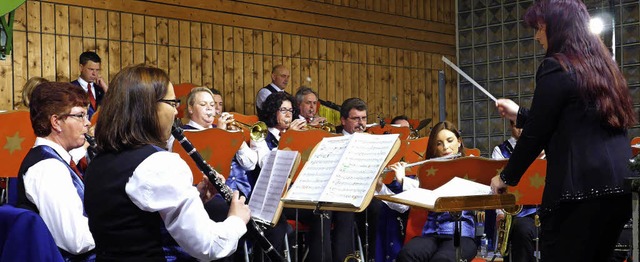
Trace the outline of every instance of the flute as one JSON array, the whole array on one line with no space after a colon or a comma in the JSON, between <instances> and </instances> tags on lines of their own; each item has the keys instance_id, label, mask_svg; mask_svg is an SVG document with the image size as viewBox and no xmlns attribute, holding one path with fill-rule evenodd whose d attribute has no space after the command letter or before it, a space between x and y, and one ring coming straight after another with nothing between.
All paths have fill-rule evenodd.
<instances>
[{"instance_id":1,"label":"flute","mask_svg":"<svg viewBox=\"0 0 640 262\"><path fill-rule=\"evenodd\" d=\"M457 153L457 154L448 155L440 157L428 159L412 163L406 165L405 168L409 168L414 166L418 166L428 162L437 161L448 160L456 158L461 156L461 153ZM382 172L385 173L392 171L394 171L392 169L388 168L384 168Z\"/></svg>"}]
</instances>

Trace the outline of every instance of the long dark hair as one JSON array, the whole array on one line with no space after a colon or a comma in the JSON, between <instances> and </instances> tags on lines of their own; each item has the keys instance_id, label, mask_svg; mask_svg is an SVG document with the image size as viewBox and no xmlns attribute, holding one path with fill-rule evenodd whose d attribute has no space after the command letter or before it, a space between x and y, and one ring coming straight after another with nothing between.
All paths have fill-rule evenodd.
<instances>
[{"instance_id":1,"label":"long dark hair","mask_svg":"<svg viewBox=\"0 0 640 262\"><path fill-rule=\"evenodd\" d=\"M610 126L616 128L627 128L635 124L636 118L626 81L605 45L598 36L589 31L589 25L590 17L586 7L581 0L538 0L529 8L523 17L524 22L529 26L538 29L542 24L546 24L546 30L548 46L546 52L546 57L552 57L559 61L566 71L574 70L577 84L585 101L588 105L594 105L604 121Z\"/></svg>"},{"instance_id":2,"label":"long dark hair","mask_svg":"<svg viewBox=\"0 0 640 262\"><path fill-rule=\"evenodd\" d=\"M426 153L426 159L429 159L437 157L441 157L438 151L437 146L437 137L440 131L445 130L452 131L450 132L454 133L457 139L461 139L460 133L457 129L454 124L448 121L444 121L438 123L431 129L429 137L428 142ZM464 146L462 140L458 149L458 153L464 156Z\"/></svg>"},{"instance_id":3,"label":"long dark hair","mask_svg":"<svg viewBox=\"0 0 640 262\"><path fill-rule=\"evenodd\" d=\"M99 152L118 152L150 144L162 147L166 147L165 135L162 130L157 113L157 102L164 97L168 91L169 77L163 70L148 65L136 65L123 69L115 75L105 96L96 127L96 140Z\"/></svg>"}]
</instances>

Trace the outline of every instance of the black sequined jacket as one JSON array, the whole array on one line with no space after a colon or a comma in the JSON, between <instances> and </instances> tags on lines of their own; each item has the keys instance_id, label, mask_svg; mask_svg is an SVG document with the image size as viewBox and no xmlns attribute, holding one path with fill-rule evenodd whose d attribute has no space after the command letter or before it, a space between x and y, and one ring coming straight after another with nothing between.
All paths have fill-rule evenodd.
<instances>
[{"instance_id":1,"label":"black sequined jacket","mask_svg":"<svg viewBox=\"0 0 640 262\"><path fill-rule=\"evenodd\" d=\"M576 82L576 77L571 69L565 71L555 58L545 58L538 68L536 75L536 87L530 110L521 107L519 111L516 126L524 128L521 136L508 163L501 174L501 179L509 185L515 185L519 183L526 183L530 181L519 181L523 174L535 158L545 149L547 160L547 171L542 203L542 212L552 211L561 201L572 201L628 192L623 186L625 177L634 176L628 166L631 153L627 130L612 128L604 123L592 104L585 103L581 97Z\"/></svg>"}]
</instances>

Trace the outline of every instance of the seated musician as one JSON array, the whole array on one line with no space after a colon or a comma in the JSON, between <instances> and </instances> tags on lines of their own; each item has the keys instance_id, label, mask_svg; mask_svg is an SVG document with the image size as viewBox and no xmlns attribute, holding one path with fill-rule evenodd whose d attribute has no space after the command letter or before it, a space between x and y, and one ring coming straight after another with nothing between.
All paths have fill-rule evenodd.
<instances>
[{"instance_id":1,"label":"seated musician","mask_svg":"<svg viewBox=\"0 0 640 262\"><path fill-rule=\"evenodd\" d=\"M341 216L335 220L340 221L343 231L352 232L353 221L355 220L358 227L358 233L365 243L365 257L369 257L376 253L376 234L372 231L377 228L378 214L379 209L383 205L381 201L374 197L364 212L354 214L347 212L334 212L336 216ZM342 126L341 133L345 136L349 136L355 133L361 133L365 132L368 118L368 110L366 102L362 99L353 97L345 100L340 107L340 118ZM347 245L337 245L339 249Z\"/></svg>"},{"instance_id":2,"label":"seated musician","mask_svg":"<svg viewBox=\"0 0 640 262\"><path fill-rule=\"evenodd\" d=\"M537 236L537 232L534 218L538 209L534 206L524 206L520 212L512 217L511 227L508 239L509 247L509 255L505 257L505 261L516 261L531 262L536 261L535 254L535 244L534 240ZM511 133L510 138L494 148L492 155L492 159L507 159L510 157L522 132L522 128L517 128L514 121L510 121ZM497 226L501 220L506 216L502 210L496 210L496 216Z\"/></svg>"},{"instance_id":3,"label":"seated musician","mask_svg":"<svg viewBox=\"0 0 640 262\"><path fill-rule=\"evenodd\" d=\"M407 218L409 206L390 202L382 201L386 204L380 207L378 219L376 246L376 261L395 261L399 252L403 245ZM382 176L378 182L378 186L376 190L376 194L387 195L392 194L396 194L409 189L418 187L419 183L415 176L416 175L406 176L405 172L406 166L406 162L397 162L388 167L393 170L395 174L394 180L390 184L384 185ZM401 127L410 127L407 116L401 115L393 118L391 122L392 125L397 125Z\"/></svg>"},{"instance_id":4,"label":"seated musician","mask_svg":"<svg viewBox=\"0 0 640 262\"><path fill-rule=\"evenodd\" d=\"M298 119L293 120L297 115L297 111L293 106L295 101L291 95L285 92L277 92L269 95L262 105L262 108L259 115L259 119L265 123L268 128L268 132L265 140L259 141L251 141L251 148L258 152L258 166L252 171L248 173L250 184L255 187L256 181L268 153L272 150L277 150L281 135L289 129L300 130L306 126L306 121ZM288 235L290 227L286 221L286 215L282 214L275 227L265 231L265 236L273 245L279 251L283 251L285 247L284 242L284 237Z\"/></svg>"},{"instance_id":5,"label":"seated musician","mask_svg":"<svg viewBox=\"0 0 640 262\"><path fill-rule=\"evenodd\" d=\"M77 169L69 151L84 145L85 141L84 135L88 130L90 123L87 116L87 106L90 100L83 89L69 83L53 82L46 82L35 88L30 98L30 112L32 127L37 137L34 146L25 157L20 167L18 177L18 192L16 200L8 200L18 206L32 210L40 215L50 231L64 258L71 261L90 261L94 259L93 250L95 246L93 237L90 231L88 218L83 214L85 207L83 203L85 189L81 174Z\"/></svg>"},{"instance_id":6,"label":"seated musician","mask_svg":"<svg viewBox=\"0 0 640 262\"><path fill-rule=\"evenodd\" d=\"M394 125L396 125L400 127L407 127L411 128L411 126L409 122L409 118L407 116L403 115L400 115L395 117L391 120L391 124Z\"/></svg>"},{"instance_id":7,"label":"seated musician","mask_svg":"<svg viewBox=\"0 0 640 262\"><path fill-rule=\"evenodd\" d=\"M314 90L310 88L305 86L301 86L298 90L295 95L296 101L296 105L299 110L299 118L305 120L309 125L314 126L318 126L325 122L326 118L316 115L318 107L318 94Z\"/></svg>"},{"instance_id":8,"label":"seated musician","mask_svg":"<svg viewBox=\"0 0 640 262\"><path fill-rule=\"evenodd\" d=\"M251 216L244 198L234 191L227 219L223 223L210 220L203 206L216 192L213 185L205 178L197 187L193 186L193 176L187 164L175 153L166 152L163 147L170 136L171 128L177 113L178 100L166 72L153 66L137 65L122 69L113 79L109 91L106 95L96 127L96 139L99 153L88 166L86 178L85 209L89 219L89 226L96 241L97 260L120 261L184 261L221 259L236 251L238 240L246 231L246 224Z\"/></svg>"},{"instance_id":9,"label":"seated musician","mask_svg":"<svg viewBox=\"0 0 640 262\"><path fill-rule=\"evenodd\" d=\"M187 96L187 105L185 114L189 120L187 124L182 126L184 130L201 130L215 127L226 130L234 120L232 115L223 111L223 100L219 91L205 87L194 87ZM234 190L238 190L246 196L250 196L251 192L251 186L246 176L245 171L253 170L256 166L258 157L257 153L254 151L243 141L231 164L231 173L225 183ZM218 120L217 125L213 125L214 119L218 115Z\"/></svg>"},{"instance_id":10,"label":"seated musician","mask_svg":"<svg viewBox=\"0 0 640 262\"><path fill-rule=\"evenodd\" d=\"M454 225L454 219L449 212L429 212L427 220L424 227L422 236L416 237L405 244L398 256L398 261L455 261L456 254L453 241ZM454 125L447 121L438 123L434 126L430 133L426 156L427 159L461 153L462 155L464 147L460 137L460 134ZM475 232L473 212L468 211L463 211L460 219L462 223L460 244L462 259L469 261L477 254L477 246L474 240Z\"/></svg>"}]
</instances>

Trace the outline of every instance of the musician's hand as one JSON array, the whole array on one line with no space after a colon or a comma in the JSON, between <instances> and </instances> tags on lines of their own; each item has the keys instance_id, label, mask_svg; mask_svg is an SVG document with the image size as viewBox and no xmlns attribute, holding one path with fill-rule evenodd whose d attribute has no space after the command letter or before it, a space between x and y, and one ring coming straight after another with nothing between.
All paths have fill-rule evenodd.
<instances>
[{"instance_id":1,"label":"musician's hand","mask_svg":"<svg viewBox=\"0 0 640 262\"><path fill-rule=\"evenodd\" d=\"M516 121L517 115L520 106L513 101L509 99L498 99L496 103L496 106L501 116L510 120L515 121Z\"/></svg>"},{"instance_id":2,"label":"musician's hand","mask_svg":"<svg viewBox=\"0 0 640 262\"><path fill-rule=\"evenodd\" d=\"M301 119L296 119L292 121L289 126L289 129L292 130L300 131L305 129L306 127L306 121Z\"/></svg>"},{"instance_id":3,"label":"musician's hand","mask_svg":"<svg viewBox=\"0 0 640 262\"><path fill-rule=\"evenodd\" d=\"M482 211L480 211L476 212L476 222L480 223L484 223L485 221L485 217L486 215L484 210Z\"/></svg>"},{"instance_id":4,"label":"musician's hand","mask_svg":"<svg viewBox=\"0 0 640 262\"><path fill-rule=\"evenodd\" d=\"M325 117L317 116L318 117L314 117L312 121L308 124L314 126L318 126L324 124L326 122L326 118Z\"/></svg>"},{"instance_id":5,"label":"musician's hand","mask_svg":"<svg viewBox=\"0 0 640 262\"><path fill-rule=\"evenodd\" d=\"M240 218L244 221L245 225L249 220L251 216L249 207L245 202L246 200L244 196L240 196L239 191L235 190L233 193L232 199L230 204L230 208L228 214L228 216L235 216Z\"/></svg>"},{"instance_id":6,"label":"musician's hand","mask_svg":"<svg viewBox=\"0 0 640 262\"><path fill-rule=\"evenodd\" d=\"M105 93L108 91L108 85L106 81L101 77L98 77L96 81L94 82L99 86L100 86Z\"/></svg>"},{"instance_id":7,"label":"musician's hand","mask_svg":"<svg viewBox=\"0 0 640 262\"><path fill-rule=\"evenodd\" d=\"M496 223L498 223L505 218L505 214L503 213L499 213L497 214L496 215Z\"/></svg>"},{"instance_id":8,"label":"musician's hand","mask_svg":"<svg viewBox=\"0 0 640 262\"><path fill-rule=\"evenodd\" d=\"M227 112L223 112L218 119L217 124L217 128L225 130L227 130L229 126L229 124L233 122L234 120L233 115L232 115Z\"/></svg>"},{"instance_id":9,"label":"musician's hand","mask_svg":"<svg viewBox=\"0 0 640 262\"><path fill-rule=\"evenodd\" d=\"M199 191L201 200L205 203L212 199L213 197L217 192L216 188L211 183L205 175L202 180L196 187Z\"/></svg>"},{"instance_id":10,"label":"musician's hand","mask_svg":"<svg viewBox=\"0 0 640 262\"><path fill-rule=\"evenodd\" d=\"M507 186L502 180L499 175L497 175L492 178L490 187L493 194L501 194L506 193L507 188L508 184Z\"/></svg>"},{"instance_id":11,"label":"musician's hand","mask_svg":"<svg viewBox=\"0 0 640 262\"><path fill-rule=\"evenodd\" d=\"M397 182L401 184L403 183L403 180L406 175L405 173L406 165L408 165L404 162L398 162L389 166L390 169L394 171L395 171L395 177Z\"/></svg>"}]
</instances>

